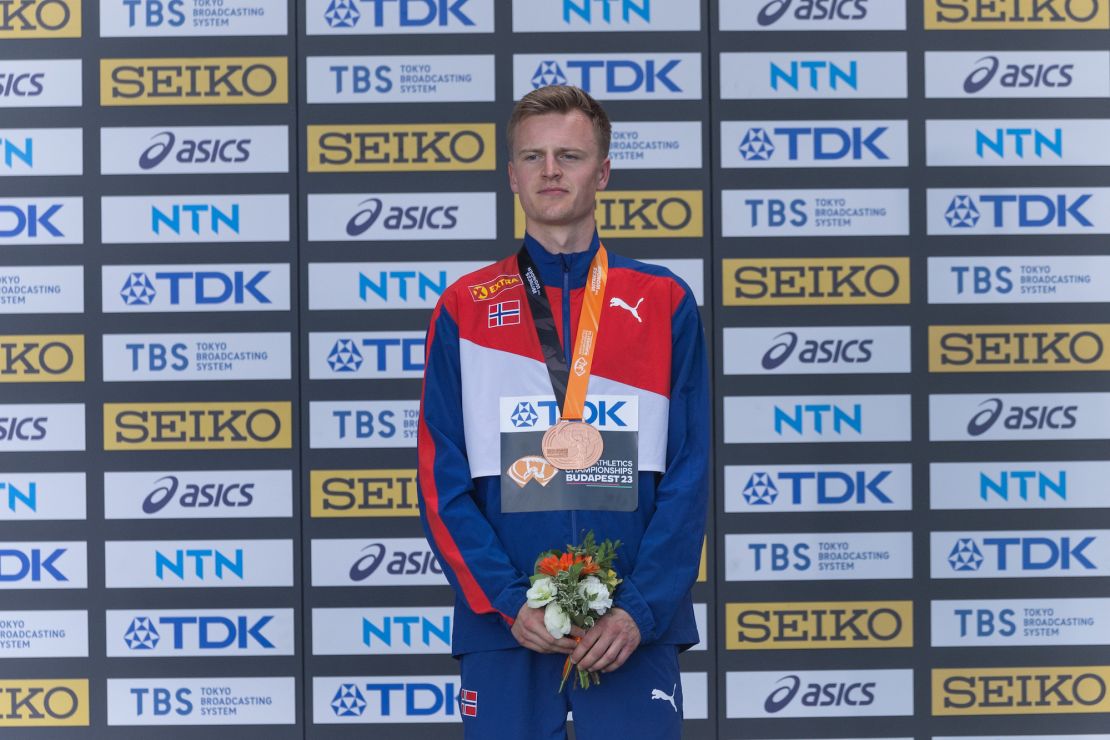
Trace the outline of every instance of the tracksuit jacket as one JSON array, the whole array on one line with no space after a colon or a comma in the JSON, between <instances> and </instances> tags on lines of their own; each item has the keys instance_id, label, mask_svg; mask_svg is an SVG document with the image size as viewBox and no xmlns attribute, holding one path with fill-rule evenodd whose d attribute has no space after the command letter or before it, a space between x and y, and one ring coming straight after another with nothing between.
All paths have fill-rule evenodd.
<instances>
[{"instance_id":1,"label":"tracksuit jacket","mask_svg":"<svg viewBox=\"0 0 1110 740\"><path fill-rule=\"evenodd\" d=\"M517 647L509 628L523 604L538 553L577 542L591 529L599 540L622 540L615 566L622 580L613 603L628 612L639 627L643 643L676 644L684 649L699 641L689 592L697 574L704 536L708 487L709 425L709 384L704 335L694 296L688 286L668 270L609 253L609 274L587 396L636 395L639 409L638 509L631 512L587 510L501 513L499 397L553 395L553 390L514 255L459 279L445 291L433 313L426 339L426 364L418 433L418 480L422 520L428 539L457 595L452 647L453 655ZM544 283L564 349L576 335L586 276L600 241L595 233L588 251L567 255L551 254L528 235L524 241Z\"/></svg>"}]
</instances>

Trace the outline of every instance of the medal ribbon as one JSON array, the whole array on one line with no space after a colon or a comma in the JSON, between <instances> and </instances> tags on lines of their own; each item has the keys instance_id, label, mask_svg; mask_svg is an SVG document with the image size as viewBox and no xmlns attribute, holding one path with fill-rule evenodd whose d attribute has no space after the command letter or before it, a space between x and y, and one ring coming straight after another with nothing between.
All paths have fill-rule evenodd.
<instances>
[{"instance_id":1,"label":"medal ribbon","mask_svg":"<svg viewBox=\"0 0 1110 740\"><path fill-rule=\"evenodd\" d=\"M560 412L560 418L567 420L583 420L584 405L597 339L607 280L608 265L607 250L600 244L589 268L570 367L566 362L555 326L552 310L537 268L526 248L522 246L517 257L518 267L525 285L531 312Z\"/></svg>"}]
</instances>

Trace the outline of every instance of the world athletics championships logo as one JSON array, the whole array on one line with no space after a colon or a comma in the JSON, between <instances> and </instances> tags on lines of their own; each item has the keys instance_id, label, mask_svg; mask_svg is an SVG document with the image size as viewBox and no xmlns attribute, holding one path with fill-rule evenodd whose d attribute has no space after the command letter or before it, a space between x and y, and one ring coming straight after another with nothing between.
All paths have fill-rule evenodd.
<instances>
[{"instance_id":1,"label":"world athletics championships logo","mask_svg":"<svg viewBox=\"0 0 1110 740\"><path fill-rule=\"evenodd\" d=\"M775 147L769 135L761 128L751 128L744 135L739 146L739 152L745 161L764 161L769 160L775 151Z\"/></svg>"},{"instance_id":2,"label":"world athletics championships logo","mask_svg":"<svg viewBox=\"0 0 1110 740\"><path fill-rule=\"evenodd\" d=\"M948 561L954 571L978 571L982 564L984 557L972 538L960 538L953 547L948 557Z\"/></svg>"},{"instance_id":3,"label":"world athletics championships logo","mask_svg":"<svg viewBox=\"0 0 1110 740\"><path fill-rule=\"evenodd\" d=\"M128 648L132 650L151 650L155 648L160 640L160 636L149 617L137 617L132 620L124 636L124 640Z\"/></svg>"},{"instance_id":4,"label":"world athletics championships logo","mask_svg":"<svg viewBox=\"0 0 1110 740\"><path fill-rule=\"evenodd\" d=\"M326 9L325 14L325 19L329 26L333 28L352 28L356 26L361 16L355 0L331 0Z\"/></svg>"},{"instance_id":5,"label":"world athletics championships logo","mask_svg":"<svg viewBox=\"0 0 1110 740\"><path fill-rule=\"evenodd\" d=\"M354 341L347 338L340 338L334 344L327 357L327 361L331 369L335 372L357 372L361 366L363 358Z\"/></svg>"},{"instance_id":6,"label":"world athletics championships logo","mask_svg":"<svg viewBox=\"0 0 1110 740\"><path fill-rule=\"evenodd\" d=\"M770 505L777 499L778 491L769 474L762 472L755 472L749 478L742 492L745 502L751 505Z\"/></svg>"},{"instance_id":7,"label":"world athletics championships logo","mask_svg":"<svg viewBox=\"0 0 1110 740\"><path fill-rule=\"evenodd\" d=\"M120 294L126 305L150 305L158 293L146 274L141 272L129 273L121 290Z\"/></svg>"},{"instance_id":8,"label":"world athletics championships logo","mask_svg":"<svg viewBox=\"0 0 1110 740\"><path fill-rule=\"evenodd\" d=\"M539 417L531 403L527 402L519 402L516 407L510 418L514 426L518 428L529 428L534 426L537 422Z\"/></svg>"},{"instance_id":9,"label":"world athletics championships logo","mask_svg":"<svg viewBox=\"0 0 1110 740\"><path fill-rule=\"evenodd\" d=\"M945 213L945 218L949 226L953 228L971 228L977 225L980 218L980 213L969 195L956 195L950 203Z\"/></svg>"},{"instance_id":10,"label":"world athletics championships logo","mask_svg":"<svg viewBox=\"0 0 1110 740\"><path fill-rule=\"evenodd\" d=\"M337 717L361 717L367 705L363 695L356 685L352 683L344 683L338 689L331 702L331 706Z\"/></svg>"},{"instance_id":11,"label":"world athletics championships logo","mask_svg":"<svg viewBox=\"0 0 1110 740\"><path fill-rule=\"evenodd\" d=\"M567 84L567 78L558 63L552 60L546 60L540 62L531 80L534 89L552 85L563 85Z\"/></svg>"}]
</instances>

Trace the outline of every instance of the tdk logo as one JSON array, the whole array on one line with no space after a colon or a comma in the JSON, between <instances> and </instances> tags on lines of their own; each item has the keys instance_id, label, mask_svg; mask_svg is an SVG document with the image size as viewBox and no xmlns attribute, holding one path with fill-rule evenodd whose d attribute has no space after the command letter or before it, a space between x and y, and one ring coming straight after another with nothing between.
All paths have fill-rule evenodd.
<instances>
[{"instance_id":1,"label":"tdk logo","mask_svg":"<svg viewBox=\"0 0 1110 740\"><path fill-rule=\"evenodd\" d=\"M34 141L32 137L23 137L22 143L16 139L0 137L0 150L1 154L0 161L4 168L11 170L16 168L16 160L20 161L28 169L34 169Z\"/></svg>"},{"instance_id":2,"label":"tdk logo","mask_svg":"<svg viewBox=\"0 0 1110 740\"><path fill-rule=\"evenodd\" d=\"M865 159L886 160L890 158L877 142L889 129L885 126L868 127L856 126L848 128L833 126L818 127L784 126L771 129L770 133L764 128L754 127L745 132L739 146L739 152L745 161L770 161L779 151L779 156L790 161L806 160L823 161L847 159L856 161ZM774 137L781 137L786 140L776 145Z\"/></svg>"},{"instance_id":3,"label":"tdk logo","mask_svg":"<svg viewBox=\"0 0 1110 740\"><path fill-rule=\"evenodd\" d=\"M852 404L850 409L834 404L796 404L792 407L783 408L777 405L774 408L774 431L779 435L790 432L803 435L839 435L852 433L861 434L863 423L861 404Z\"/></svg>"},{"instance_id":4,"label":"tdk logo","mask_svg":"<svg viewBox=\"0 0 1110 740\"><path fill-rule=\"evenodd\" d=\"M161 643L173 650L190 649L208 651L255 648L267 650L275 650L275 645L264 635L264 630L274 617L267 615L252 619L242 615L231 617L186 615L166 615L155 618L140 616L133 618L123 636L124 643L129 650L136 651L154 650Z\"/></svg>"},{"instance_id":5,"label":"tdk logo","mask_svg":"<svg viewBox=\"0 0 1110 740\"><path fill-rule=\"evenodd\" d=\"M858 69L858 61L850 61L846 67L831 60L809 59L807 60L793 60L783 67L774 61L770 62L770 85L772 90L779 90L780 86L796 91L804 89L815 90L859 90Z\"/></svg>"},{"instance_id":6,"label":"tdk logo","mask_svg":"<svg viewBox=\"0 0 1110 740\"><path fill-rule=\"evenodd\" d=\"M1096 541L1094 535L1075 540L1069 536L1049 537L995 536L981 538L977 544L975 538L959 538L949 552L948 562L954 572L977 572L983 569L999 573L1019 571L1078 571L1099 569L1084 551Z\"/></svg>"},{"instance_id":7,"label":"tdk logo","mask_svg":"<svg viewBox=\"0 0 1110 740\"><path fill-rule=\"evenodd\" d=\"M410 270L399 271L395 270L387 271L382 270L376 277L359 271L359 299L365 303L371 293L382 301L396 300L402 302L410 301L410 293L415 293L414 300L418 297L420 301L425 301L432 297L439 297L448 287L448 276L446 270L441 270L437 273L426 273L422 271Z\"/></svg>"},{"instance_id":8,"label":"tdk logo","mask_svg":"<svg viewBox=\"0 0 1110 740\"><path fill-rule=\"evenodd\" d=\"M1038 129L1026 127L1001 127L991 130L975 129L975 155L981 159L990 155L1003 159L1011 156L1023 160L1027 155L1039 159L1045 158L1046 153L1058 159L1063 157L1063 131L1059 126L1047 132Z\"/></svg>"},{"instance_id":9,"label":"tdk logo","mask_svg":"<svg viewBox=\"0 0 1110 740\"><path fill-rule=\"evenodd\" d=\"M240 548L235 549L230 555L219 550L207 548L179 549L166 552L155 550L155 575L160 581L171 577L182 581L195 579L200 581L213 580L224 580L225 576L242 580L244 576L244 551Z\"/></svg>"},{"instance_id":10,"label":"tdk logo","mask_svg":"<svg viewBox=\"0 0 1110 740\"><path fill-rule=\"evenodd\" d=\"M1075 64L1041 63L1013 64L1002 64L997 56L989 55L977 60L975 67L964 80L963 88L966 93L973 94L979 93L987 87L997 78L997 85L1006 88L1066 88L1072 84Z\"/></svg>"},{"instance_id":11,"label":"tdk logo","mask_svg":"<svg viewBox=\"0 0 1110 740\"><path fill-rule=\"evenodd\" d=\"M539 417L532 403L528 402L521 402L516 405L510 418L510 420L514 427L521 428L533 428L537 422Z\"/></svg>"},{"instance_id":12,"label":"tdk logo","mask_svg":"<svg viewBox=\"0 0 1110 740\"><path fill-rule=\"evenodd\" d=\"M475 22L464 12L464 6L471 0L329 0L323 17L331 28L356 28L361 23L373 28L398 27L403 30L417 30L431 27L474 26Z\"/></svg>"},{"instance_id":13,"label":"tdk logo","mask_svg":"<svg viewBox=\"0 0 1110 740\"><path fill-rule=\"evenodd\" d=\"M1073 196L1066 194L1047 195L1041 194L995 193L975 195L957 194L950 201L944 213L944 220L951 229L974 229L983 217L991 228L1015 227L1022 229L1050 227L1074 227L1091 228L1095 225L1089 220L1083 209L1093 194L1084 193Z\"/></svg>"},{"instance_id":14,"label":"tdk logo","mask_svg":"<svg viewBox=\"0 0 1110 740\"><path fill-rule=\"evenodd\" d=\"M1004 501L1009 501L1011 497L1025 501L1033 497L1038 498L1043 501L1049 500L1049 493L1063 501L1067 501L1067 471L1062 469L1057 471L1052 475L1039 470L1000 470L995 474L984 472L979 472L979 495L982 500L989 501L994 495Z\"/></svg>"},{"instance_id":15,"label":"tdk logo","mask_svg":"<svg viewBox=\"0 0 1110 740\"><path fill-rule=\"evenodd\" d=\"M788 675L778 680L779 686L766 697L763 709L769 714L776 714L789 707L796 697L801 693L799 704L805 707L841 707L870 706L875 700L876 682L850 682L810 683L805 685L805 691L801 692L803 684L801 678L796 675Z\"/></svg>"},{"instance_id":16,"label":"tdk logo","mask_svg":"<svg viewBox=\"0 0 1110 740\"><path fill-rule=\"evenodd\" d=\"M20 205L9 203L0 203L0 238L35 238L40 236L65 237L65 235L52 220L64 206L60 202L46 205L31 203Z\"/></svg>"},{"instance_id":17,"label":"tdk logo","mask_svg":"<svg viewBox=\"0 0 1110 740\"><path fill-rule=\"evenodd\" d=\"M338 338L331 347L327 356L327 364L335 374L357 374L366 362L370 371L383 373L396 368L397 360L390 361L400 352L399 371L404 372L422 372L425 366L423 359L425 341L423 337L364 337L357 341L349 338Z\"/></svg>"},{"instance_id":18,"label":"tdk logo","mask_svg":"<svg viewBox=\"0 0 1110 740\"><path fill-rule=\"evenodd\" d=\"M561 64L554 60L544 60L536 67L531 81L534 89L550 85L574 85L588 92L612 95L661 92L682 93L683 89L672 75L684 60L678 58L658 60L648 58L641 61L626 59L567 59Z\"/></svg>"},{"instance_id":19,"label":"tdk logo","mask_svg":"<svg viewBox=\"0 0 1110 740\"><path fill-rule=\"evenodd\" d=\"M516 404L509 419L513 426L519 428L530 428L539 425L540 430L545 430L555 424L559 419L559 407L555 400L536 400ZM628 402L624 401L589 400L584 403L583 422L603 428L623 428L629 426L629 420L621 414Z\"/></svg>"},{"instance_id":20,"label":"tdk logo","mask_svg":"<svg viewBox=\"0 0 1110 740\"><path fill-rule=\"evenodd\" d=\"M337 690L330 704L334 713L338 717L359 717L364 713L367 705L364 696L358 687L352 683L344 683Z\"/></svg>"},{"instance_id":21,"label":"tdk logo","mask_svg":"<svg viewBox=\"0 0 1110 740\"><path fill-rule=\"evenodd\" d=\"M154 143L141 153L138 162L141 170L152 170L158 168L168 157L180 164L233 163L246 162L250 157L251 138L203 139L182 138L179 143L173 131L162 131L153 136Z\"/></svg>"},{"instance_id":22,"label":"tdk logo","mask_svg":"<svg viewBox=\"0 0 1110 740\"><path fill-rule=\"evenodd\" d=\"M391 231L401 231L430 229L435 230L450 230L458 224L458 205L442 206L413 205L408 207L400 206L390 206L381 222L382 228ZM382 200L378 198L370 198L359 203L362 207L350 217L345 228L348 236L355 237L362 235L377 223L384 210Z\"/></svg>"},{"instance_id":23,"label":"tdk logo","mask_svg":"<svg viewBox=\"0 0 1110 740\"><path fill-rule=\"evenodd\" d=\"M154 272L154 281L164 282L168 295L167 299L170 305L189 303L196 305L233 303L240 306L250 300L262 304L269 304L272 300L260 289L259 284L270 274L269 270L260 270L249 273L239 270L228 273L216 271L192 272L188 271ZM160 292L145 272L133 272L128 275L120 291L120 296L126 305L151 305Z\"/></svg>"},{"instance_id":24,"label":"tdk logo","mask_svg":"<svg viewBox=\"0 0 1110 740\"><path fill-rule=\"evenodd\" d=\"M57 561L67 552L67 548L46 549L35 547L18 549L14 548L0 549L0 583L29 582L33 583L48 582L66 582L70 580L59 568Z\"/></svg>"},{"instance_id":25,"label":"tdk logo","mask_svg":"<svg viewBox=\"0 0 1110 740\"><path fill-rule=\"evenodd\" d=\"M794 8L793 17L801 21L840 20L850 21L864 19L867 14L867 0L798 0ZM772 26L785 16L792 6L792 0L770 0L759 12L757 19L758 25L764 27Z\"/></svg>"},{"instance_id":26,"label":"tdk logo","mask_svg":"<svg viewBox=\"0 0 1110 740\"><path fill-rule=\"evenodd\" d=\"M1077 424L1078 405L1010 405L1008 409L1001 398L991 398L979 404L980 410L972 416L967 425L967 433L974 438L990 431L1001 420L1001 426L1008 430L1020 430L1073 429Z\"/></svg>"},{"instance_id":27,"label":"tdk logo","mask_svg":"<svg viewBox=\"0 0 1110 740\"><path fill-rule=\"evenodd\" d=\"M184 227L189 234L199 235L204 234L218 235L228 230L237 235L240 231L240 221L239 204L232 204L229 212L214 204L196 203L185 203L171 205L167 211L157 206L151 206L151 229L154 234L161 234L163 227L178 235L182 234L183 223L182 219L184 214L185 220Z\"/></svg>"},{"instance_id":28,"label":"tdk logo","mask_svg":"<svg viewBox=\"0 0 1110 740\"><path fill-rule=\"evenodd\" d=\"M175 28L179 28L185 24L184 0L121 0L128 10L128 28L134 28L140 26L151 28L157 28L164 25ZM199 2L197 6L203 6L204 2Z\"/></svg>"},{"instance_id":29,"label":"tdk logo","mask_svg":"<svg viewBox=\"0 0 1110 740\"><path fill-rule=\"evenodd\" d=\"M368 708L373 716L384 721L391 717L430 717L435 715L453 717L456 713L455 703L458 692L455 681L448 681L439 683L408 681L387 682L367 682L360 687L353 683L345 683L339 686L331 702L331 707L336 717L362 717Z\"/></svg>"},{"instance_id":30,"label":"tdk logo","mask_svg":"<svg viewBox=\"0 0 1110 740\"><path fill-rule=\"evenodd\" d=\"M783 470L773 475L761 471L753 473L747 481L742 492L745 502L753 506L767 506L775 503L779 496L781 486L785 492L789 492L789 503L799 506L811 498L819 506L866 503L869 497L882 504L893 504L892 500L883 490L882 485L891 474L891 470L884 470L874 473L864 470L855 471L855 475L840 471L825 471Z\"/></svg>"},{"instance_id":31,"label":"tdk logo","mask_svg":"<svg viewBox=\"0 0 1110 740\"><path fill-rule=\"evenodd\" d=\"M391 647L396 643L409 647L418 644L425 646L435 644L451 646L451 616L445 613L439 623L427 617L412 615L387 615L376 621L365 617L362 620L362 643L368 647L384 646Z\"/></svg>"}]
</instances>

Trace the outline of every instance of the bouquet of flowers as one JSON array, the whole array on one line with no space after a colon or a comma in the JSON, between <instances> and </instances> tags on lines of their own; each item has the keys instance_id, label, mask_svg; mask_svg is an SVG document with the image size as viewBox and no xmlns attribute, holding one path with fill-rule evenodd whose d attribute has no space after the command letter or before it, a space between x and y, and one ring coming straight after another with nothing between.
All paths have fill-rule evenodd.
<instances>
[{"instance_id":1,"label":"bouquet of flowers","mask_svg":"<svg viewBox=\"0 0 1110 740\"><path fill-rule=\"evenodd\" d=\"M533 608L545 607L544 621L549 634L558 639L569 634L573 625L587 630L612 607L614 592L621 581L612 566L621 542L606 540L597 545L592 531L587 533L579 546L567 545L565 551L551 550L541 553L536 559L534 575L530 577L531 587L527 593L527 605ZM598 673L578 669L578 682L584 690L601 681ZM571 669L571 661L569 655L564 665L559 692L563 690Z\"/></svg>"}]
</instances>

